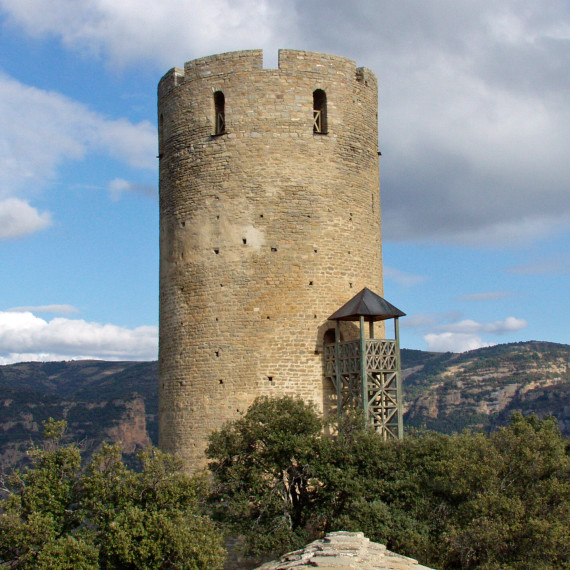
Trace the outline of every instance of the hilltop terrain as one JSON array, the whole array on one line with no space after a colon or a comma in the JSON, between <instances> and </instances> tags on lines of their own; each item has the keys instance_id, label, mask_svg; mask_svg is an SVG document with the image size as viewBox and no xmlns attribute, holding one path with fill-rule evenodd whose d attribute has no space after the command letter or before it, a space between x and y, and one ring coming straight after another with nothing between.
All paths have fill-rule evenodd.
<instances>
[{"instance_id":1,"label":"hilltop terrain","mask_svg":"<svg viewBox=\"0 0 570 570\"><path fill-rule=\"evenodd\" d=\"M0 470L25 460L27 447L41 438L42 422L50 417L66 419L68 423L67 440L81 441L88 455L104 441L121 441L127 454L134 454L136 450L158 441L158 362L69 361L44 363L36 362L0 366ZM535 412L542 416L549 414L556 416L563 434L570 435L570 345L534 342L500 345L459 354L426 352L417 350L402 349L405 421L406 427L422 427L447 432L457 431L467 427L478 429L491 429L506 422L512 411Z\"/></svg>"},{"instance_id":2,"label":"hilltop terrain","mask_svg":"<svg viewBox=\"0 0 570 570\"><path fill-rule=\"evenodd\" d=\"M505 424L513 411L517 410L525 413L535 413L542 417L549 414L554 415L558 420L561 431L570 436L570 345L533 341L528 342L499 345L458 354L402 350L403 383L404 387L404 420L406 427L423 427L449 433L467 428L480 429L490 429Z\"/></svg>"}]
</instances>

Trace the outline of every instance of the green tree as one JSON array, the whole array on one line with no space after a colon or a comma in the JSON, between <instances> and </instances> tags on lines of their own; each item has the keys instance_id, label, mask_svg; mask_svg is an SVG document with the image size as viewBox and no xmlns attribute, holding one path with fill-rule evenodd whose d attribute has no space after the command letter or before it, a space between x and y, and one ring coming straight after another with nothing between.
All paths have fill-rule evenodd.
<instances>
[{"instance_id":1,"label":"green tree","mask_svg":"<svg viewBox=\"0 0 570 570\"><path fill-rule=\"evenodd\" d=\"M201 497L206 495L206 481L182 475L178 460L157 450L148 450L141 453L142 472L135 472L124 466L119 446L105 445L82 470L80 450L75 444L61 445L65 422L50 421L45 424L45 445L31 450L33 465L24 471L15 471L3 485L5 496L0 505L0 561L16 568L59 568L63 569L116 568L154 568L207 569L221 567L224 554L218 530L203 512Z\"/></svg>"},{"instance_id":2,"label":"green tree","mask_svg":"<svg viewBox=\"0 0 570 570\"><path fill-rule=\"evenodd\" d=\"M357 530L397 551L438 568L486 568L491 569L570 568L570 467L567 440L561 437L554 420L514 415L508 426L491 435L467 433L452 436L428 432L415 432L403 441L384 442L377 434L364 428L358 419L345 418L334 435L325 435L320 418L312 406L290 398L274 399L261 398L240 418L213 435L208 449L214 481L212 499L215 517L227 525L231 533L244 535L249 552L284 552L332 530Z\"/></svg>"},{"instance_id":3,"label":"green tree","mask_svg":"<svg viewBox=\"0 0 570 570\"><path fill-rule=\"evenodd\" d=\"M526 417L514 413L508 426L488 436L465 433L454 438L454 458L443 466L446 496L450 502L457 505L446 531L447 554L445 559L448 564L459 564L463 568L570 568L570 458L568 454L568 441L561 437L555 420L551 418L540 420L533 416Z\"/></svg>"},{"instance_id":4,"label":"green tree","mask_svg":"<svg viewBox=\"0 0 570 570\"><path fill-rule=\"evenodd\" d=\"M318 494L318 489L312 485L313 477L312 468L317 441L321 438L323 424L313 406L308 405L297 399L287 397L278 399L260 398L256 399L244 416L228 424L218 432L212 434L206 456L212 459L210 467L214 475L212 501L215 518L222 519L231 531L245 537L248 554L278 551L288 547L294 548L303 545L309 538L307 516L312 514L311 508Z\"/></svg>"}]
</instances>

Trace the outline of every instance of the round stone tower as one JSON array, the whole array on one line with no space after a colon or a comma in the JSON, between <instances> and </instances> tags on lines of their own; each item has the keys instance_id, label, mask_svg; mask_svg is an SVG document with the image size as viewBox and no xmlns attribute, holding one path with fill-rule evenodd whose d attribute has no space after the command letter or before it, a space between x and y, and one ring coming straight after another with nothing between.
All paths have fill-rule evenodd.
<instances>
[{"instance_id":1,"label":"round stone tower","mask_svg":"<svg viewBox=\"0 0 570 570\"><path fill-rule=\"evenodd\" d=\"M187 62L183 70L175 67L161 79L158 90L160 182L160 346L159 351L160 447L183 457L189 472L205 463L204 451L209 433L246 410L256 395L293 395L315 403L325 414L334 404L334 389L323 375L322 347L335 325L326 319L365 286L382 295L382 273L377 115L377 80L372 72L343 57L281 49L278 69L263 69L261 49L216 55Z\"/></svg>"}]
</instances>

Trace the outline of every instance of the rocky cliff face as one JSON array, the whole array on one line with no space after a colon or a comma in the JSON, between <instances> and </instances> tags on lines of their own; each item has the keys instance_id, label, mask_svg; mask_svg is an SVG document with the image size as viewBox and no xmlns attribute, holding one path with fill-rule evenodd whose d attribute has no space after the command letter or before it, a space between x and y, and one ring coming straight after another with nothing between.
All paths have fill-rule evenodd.
<instances>
[{"instance_id":1,"label":"rocky cliff face","mask_svg":"<svg viewBox=\"0 0 570 570\"><path fill-rule=\"evenodd\" d=\"M570 346L543 342L529 342L515 344L501 345L460 354L446 354L424 353L424 360L404 370L405 422L407 426L425 427L442 431L457 431L465 427L489 429L506 422L513 411L532 412L542 416L549 414L556 416L563 433L570 435ZM402 359L406 365L405 350Z\"/></svg>"},{"instance_id":2,"label":"rocky cliff face","mask_svg":"<svg viewBox=\"0 0 570 570\"><path fill-rule=\"evenodd\" d=\"M66 437L68 441L80 442L89 456L105 441L120 443L127 455L134 455L138 449L147 447L157 440L157 377L156 362L141 363L129 362L77 361L53 363L23 363L0 367L0 470L5 470L18 463L25 463L27 450L32 442L39 442L42 437L42 422L50 417L67 420L68 426Z\"/></svg>"}]
</instances>

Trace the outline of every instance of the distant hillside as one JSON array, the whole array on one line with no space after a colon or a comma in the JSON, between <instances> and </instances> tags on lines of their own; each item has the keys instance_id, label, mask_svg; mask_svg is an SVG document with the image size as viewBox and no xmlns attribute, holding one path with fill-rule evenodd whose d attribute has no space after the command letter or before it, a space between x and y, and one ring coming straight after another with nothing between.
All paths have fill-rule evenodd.
<instances>
[{"instance_id":1,"label":"distant hillside","mask_svg":"<svg viewBox=\"0 0 570 570\"><path fill-rule=\"evenodd\" d=\"M98 448L102 441L121 441L127 453L132 454L138 449L158 441L158 377L157 362L68 361L70 362L26 363L0 366L0 470L25 460L30 442L41 440L42 421L50 417L68 419L68 440L81 441L88 453ZM528 342L502 345L459 354L402 349L404 388L405 427L423 427L448 432L468 427L490 429L506 422L511 412L517 410L556 415L563 432L570 435L570 346L544 342Z\"/></svg>"},{"instance_id":2,"label":"distant hillside","mask_svg":"<svg viewBox=\"0 0 570 570\"><path fill-rule=\"evenodd\" d=\"M41 440L42 426L41 422L51 417L58 419L65 418L68 422L67 439L82 442L88 454L100 446L102 441L122 441L126 452L132 454L139 448L158 441L157 362L68 361L43 363L35 362L0 366L0 469L24 460L30 443Z\"/></svg>"},{"instance_id":3,"label":"distant hillside","mask_svg":"<svg viewBox=\"0 0 570 570\"><path fill-rule=\"evenodd\" d=\"M543 416L552 413L559 421L559 426L563 433L570 435L570 345L532 341L528 342L499 345L458 354L448 353L434 353L403 350L402 356L405 411L404 422L407 427L423 427L445 432L459 431L466 427L478 429L491 429L506 422L513 411L518 410L526 414L533 412Z\"/></svg>"}]
</instances>

